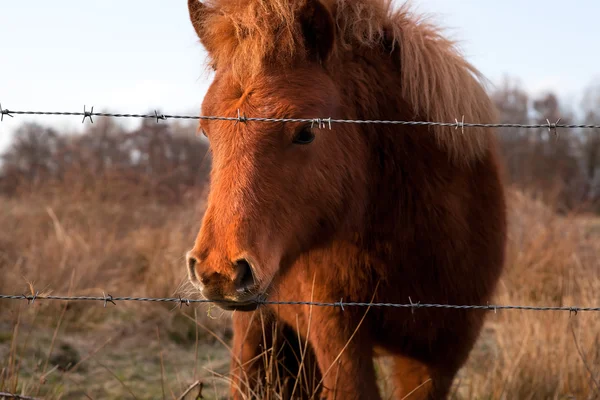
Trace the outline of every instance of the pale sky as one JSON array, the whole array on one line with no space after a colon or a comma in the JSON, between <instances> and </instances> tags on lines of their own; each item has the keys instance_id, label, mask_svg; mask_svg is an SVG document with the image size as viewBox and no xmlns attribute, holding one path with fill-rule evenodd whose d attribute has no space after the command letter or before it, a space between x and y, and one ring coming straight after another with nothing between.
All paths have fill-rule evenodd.
<instances>
[{"instance_id":1,"label":"pale sky","mask_svg":"<svg viewBox=\"0 0 600 400\"><path fill-rule=\"evenodd\" d=\"M115 0L93 1L69 0L0 0L0 102L4 108L24 110L83 111L83 104L100 111L143 113L157 108L166 113L197 114L210 78L203 70L204 53L189 22L185 0ZM600 1L595 0L442 0L412 0L416 10L434 14L434 20L447 27L453 38L458 39L467 58L495 83L506 73L516 77L531 91L551 89L566 97L579 95L584 87L600 77L600 25L597 20L600 10ZM13 130L23 121L34 121L72 129L81 128L81 117L36 116L17 116L0 122L0 150L4 149Z\"/></svg>"}]
</instances>

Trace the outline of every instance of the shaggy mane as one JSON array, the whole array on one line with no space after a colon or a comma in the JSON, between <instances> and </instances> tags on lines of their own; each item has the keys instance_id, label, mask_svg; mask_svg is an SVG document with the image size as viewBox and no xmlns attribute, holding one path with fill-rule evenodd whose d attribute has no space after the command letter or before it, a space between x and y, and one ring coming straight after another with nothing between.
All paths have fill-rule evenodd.
<instances>
[{"instance_id":1,"label":"shaggy mane","mask_svg":"<svg viewBox=\"0 0 600 400\"><path fill-rule=\"evenodd\" d=\"M401 64L402 97L412 106L415 119L439 122L469 122L490 123L495 120L494 108L483 86L484 81L480 73L461 56L454 42L443 37L439 29L420 16L414 15L406 3L397 10L392 9L391 0L320 0L330 11L336 23L336 38L333 51L332 64L337 56L358 47L381 48L383 56L389 56L386 52L389 45L399 49ZM213 10L204 23L211 63L214 68L226 65L241 80L260 73L265 62L276 63L283 67L289 67L306 60L301 28L297 22L297 16L307 0L208 0L204 3ZM478 158L489 150L492 137L490 132L484 128L462 128L433 126L429 129L436 134L439 145L446 149L453 159L462 162ZM332 66L332 70L344 67L339 63Z\"/></svg>"}]
</instances>

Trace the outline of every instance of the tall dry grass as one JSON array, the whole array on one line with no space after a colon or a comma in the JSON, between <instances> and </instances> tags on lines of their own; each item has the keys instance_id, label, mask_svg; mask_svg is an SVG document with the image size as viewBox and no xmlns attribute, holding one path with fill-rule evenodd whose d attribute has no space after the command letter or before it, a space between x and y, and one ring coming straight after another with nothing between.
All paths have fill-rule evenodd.
<instances>
[{"instance_id":1,"label":"tall dry grass","mask_svg":"<svg viewBox=\"0 0 600 400\"><path fill-rule=\"evenodd\" d=\"M115 296L156 297L175 297L189 294L183 254L192 246L199 227L204 206L202 190L189 191L186 197L177 202L154 202L150 196L142 196L144 188L131 187L121 192L121 187L108 180L83 187L46 186L14 198L0 198L0 293L19 294L62 294L100 296L105 293ZM0 305L0 390L21 391L25 394L43 395L47 399L70 398L80 389L62 375L80 361L84 363L77 372L81 382L103 371L106 381L119 381L106 369L84 369L85 365L100 362L100 354L108 355L101 363L117 365L122 353L130 350L132 377L136 366L134 360L163 354L163 347L179 352L165 355L177 369L182 354L190 353L192 357L185 361L194 373L187 373L188 378L200 376L196 359L208 359L201 347L214 346L220 340L227 341L232 334L226 316L208 315L206 306L178 308L175 304L123 302L105 307L100 303L36 301L32 306L24 302L2 301ZM97 389L92 389L100 398L118 398L129 393L120 383L113 397L102 386L107 382L99 381ZM156 379L156 370L151 370L149 376L135 376L136 380L149 383ZM79 350L69 366L64 360L74 349ZM152 365L160 367L160 359L153 359ZM162 337L157 337L156 327L160 327ZM219 358L223 359L219 349L213 353ZM184 387L189 379L175 386ZM110 339L112 348L105 347ZM55 371L57 365L65 371ZM46 382L40 390L40 381ZM53 380L46 379L49 372Z\"/></svg>"},{"instance_id":2,"label":"tall dry grass","mask_svg":"<svg viewBox=\"0 0 600 400\"><path fill-rule=\"evenodd\" d=\"M135 296L171 296L187 281L184 267L184 254L192 244L198 229L202 212L201 207L179 204L171 207L134 197L123 196L119 201L107 201L91 196L50 196L34 194L11 199L0 199L0 266L0 292L27 292L31 283L35 289L44 292L65 293L72 284L71 291L84 295L100 295L104 292ZM84 304L77 317L85 321L89 318L85 310L91 308Z\"/></svg>"},{"instance_id":3,"label":"tall dry grass","mask_svg":"<svg viewBox=\"0 0 600 400\"><path fill-rule=\"evenodd\" d=\"M40 292L99 296L104 292L114 295L171 297L185 291L186 279L183 256L192 244L200 223L203 194L198 192L177 203L168 204L142 200L131 191L123 191L120 197L97 195L102 190L81 192L63 187L0 200L0 293ZM56 360L50 356L60 351L62 336L79 333L82 347L86 336L103 329L132 339L117 352L135 352L135 357L155 356L136 367L155 365L159 369L137 376L133 372L105 373L102 383L97 369L88 370L104 388L98 390L103 399L134 395L138 398L169 397L177 392L168 385L184 388L189 382L173 383L180 375L169 373L174 365L183 370L188 362L199 368L192 353L206 352L206 364L218 365L217 371L206 381L205 393L218 393L224 399L227 380L229 321L227 313L212 317L188 307L174 312L172 304L121 303L117 306L85 303L40 302L29 308L22 302L1 302L0 315L0 390L13 389L28 393L42 393L49 398L77 398L73 393L96 393L91 385L79 388L88 376L83 370L105 349L81 359L80 384L55 369ZM462 399L598 399L600 375L600 313L586 313L515 311L490 311L483 333L469 361L455 382L455 397ZM577 215L558 216L547 206L518 191L510 190L510 236L507 265L494 302L503 304L599 306L600 288L600 225L598 217ZM26 352L43 330L49 336L40 354ZM383 391L387 393L385 363L378 367L381 374ZM155 392L147 393L134 380L146 383ZM156 325L172 328L157 336ZM37 366L28 365L28 357L36 357ZM115 391L106 393L108 382L112 382ZM40 378L45 378L43 390L39 390ZM103 340L94 341L100 349ZM55 380L46 377L50 370Z\"/></svg>"},{"instance_id":4,"label":"tall dry grass","mask_svg":"<svg viewBox=\"0 0 600 400\"><path fill-rule=\"evenodd\" d=\"M467 365L462 371L456 383L458 397L464 399L600 399L600 313L579 313L539 311L491 311L483 333ZM507 266L496 295L495 304L519 304L549 306L600 306L600 219L594 216L578 215L558 216L546 205L521 192L511 191L509 195L510 223Z\"/></svg>"}]
</instances>

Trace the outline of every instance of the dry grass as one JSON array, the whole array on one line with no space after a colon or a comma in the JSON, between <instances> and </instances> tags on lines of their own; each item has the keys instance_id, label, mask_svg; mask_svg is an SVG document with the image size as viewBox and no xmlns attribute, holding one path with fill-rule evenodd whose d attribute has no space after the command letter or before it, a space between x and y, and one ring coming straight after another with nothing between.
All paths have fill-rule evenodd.
<instances>
[{"instance_id":1,"label":"dry grass","mask_svg":"<svg viewBox=\"0 0 600 400\"><path fill-rule=\"evenodd\" d=\"M596 313L580 313L576 315L564 312L499 311L489 315L484 333L457 383L458 398L467 399L561 399L574 398L581 399L600 398L600 389L597 384L600 379L600 315ZM547 207L518 192L511 192L510 201L512 211L507 270L501 282L495 303L564 306L598 306L600 287L600 259L600 219L589 216L574 216L558 217Z\"/></svg>"},{"instance_id":2,"label":"dry grass","mask_svg":"<svg viewBox=\"0 0 600 400\"><path fill-rule=\"evenodd\" d=\"M36 302L32 307L25 303L3 301L0 310L0 389L52 399L87 398L177 398L194 382L201 380L204 398L226 398L229 357L227 347L230 335L228 314L214 311L208 316L206 307L174 309L172 304L121 303L117 306L85 303ZM172 296L185 291L184 253L191 246L198 229L203 209L191 202L177 205L156 204L124 196L118 201L107 201L93 195L80 196L57 191L52 195L34 194L0 201L0 293L21 293L35 291L99 296L104 291L113 295ZM460 399L588 399L599 397L596 382L600 382L600 315L593 313L571 315L567 312L498 311L490 313L484 332L469 361L456 382L456 397ZM519 192L510 191L511 223L508 265L497 294L496 303L511 304L597 306L600 289L600 222L592 216L557 216L549 208ZM377 365L382 377L382 388L386 393L385 362ZM194 398L199 388L193 388L187 398Z\"/></svg>"},{"instance_id":3,"label":"dry grass","mask_svg":"<svg viewBox=\"0 0 600 400\"><path fill-rule=\"evenodd\" d=\"M91 375L100 379L84 385L92 398L128 395L127 380L132 379L142 392L135 395L140 398L161 389L160 379L161 371L179 392L197 378L212 375L203 368L215 364L221 373L229 368L222 348L209 330L226 340L231 334L226 316L207 316L206 307L184 307L180 310L172 304L120 303L116 306L81 302L66 303L37 301L30 307L24 302L4 302L0 310L0 390L21 390L29 394L43 394L49 398L71 398L81 391L76 380L87 381ZM105 292L113 295L167 297L186 294L186 276L183 256L192 244L200 222L203 207L155 204L124 196L119 202L102 200L99 196L87 194L48 196L46 192L16 199L0 199L0 293L67 293L98 296ZM85 358L86 354L94 354L75 371L66 375L60 371ZM45 384L39 385L40 379L50 371ZM161 344L164 370L160 366ZM160 328L160 343L156 330ZM106 389L116 382L115 388ZM197 327L194 318L202 325ZM60 364L59 370L51 369Z\"/></svg>"}]
</instances>

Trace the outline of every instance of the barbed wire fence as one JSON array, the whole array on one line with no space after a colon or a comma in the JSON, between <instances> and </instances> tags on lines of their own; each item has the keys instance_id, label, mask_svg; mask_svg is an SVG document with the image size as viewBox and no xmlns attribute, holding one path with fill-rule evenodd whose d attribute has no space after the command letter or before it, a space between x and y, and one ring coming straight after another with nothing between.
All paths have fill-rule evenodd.
<instances>
[{"instance_id":1,"label":"barbed wire fence","mask_svg":"<svg viewBox=\"0 0 600 400\"><path fill-rule=\"evenodd\" d=\"M332 124L379 124L453 127L458 130L473 127L536 129L544 128L554 132L559 128L568 129L600 129L600 124L560 124L560 118L555 122L548 121L544 124L490 123L464 122L464 116L452 122L385 120L363 120L324 118L279 118L249 117L241 114L239 108L235 117L217 116L162 114L155 110L153 114L100 112L94 112L93 106L88 110L84 104L83 111L78 112L60 111L42 111L12 110L2 107L0 102L0 122L6 116L11 118L17 115L81 116L83 124L88 118L91 124L94 117L155 119L157 123L171 119L178 120L215 120L230 121L235 123L260 122L289 122L310 123L320 128L332 128ZM256 300L257 305L309 305L321 307L338 307L342 310L346 307L376 307L409 308L413 311L419 308L463 309L504 310L550 311L566 311L570 313L587 312L600 312L600 307L507 305L464 305L415 303L409 298L409 303L400 304L396 303L348 302L342 300L338 302L284 301L278 301ZM0 300L26 300L30 305L37 300L72 301L92 301L103 302L105 308L108 303L114 304L125 301L165 303L174 303L188 306L195 303L216 303L205 299L171 298L131 297L114 297L110 295L96 296L64 296L12 295L0 294ZM227 303L225 300L218 303Z\"/></svg>"},{"instance_id":2,"label":"barbed wire fence","mask_svg":"<svg viewBox=\"0 0 600 400\"><path fill-rule=\"evenodd\" d=\"M157 123L171 119L178 120L216 120L229 121L237 123L258 122L289 122L310 123L320 128L332 128L332 124L379 124L429 126L444 126L459 129L474 127L535 129L544 128L556 132L558 128L569 129L600 129L600 124L560 124L560 118L555 122L548 121L544 124L490 123L464 122L464 116L452 122L385 120L363 120L324 118L279 118L249 117L241 114L239 108L236 117L218 116L163 114L155 110L153 114L100 112L94 112L93 106L88 110L84 104L83 111L76 112L62 111L45 111L11 110L3 107L0 102L0 122L6 116L12 118L17 115L81 116L83 124L87 119L93 124L93 117L101 117L155 119ZM376 307L409 308L413 311L418 308L463 309L504 310L551 311L567 311L571 313L586 312L600 312L600 307L507 305L464 305L415 303L409 298L409 303L344 302L342 298L339 302L279 301L256 300L257 305L308 305L322 307L338 307L342 310L346 307ZM105 307L110 303L116 305L116 302L141 302L174 303L188 306L195 303L229 303L225 301L216 302L204 299L173 298L129 297L114 297L110 295L96 296L69 296L14 295L0 294L0 300L26 300L30 305L37 300L70 301L90 301L103 302Z\"/></svg>"}]
</instances>

